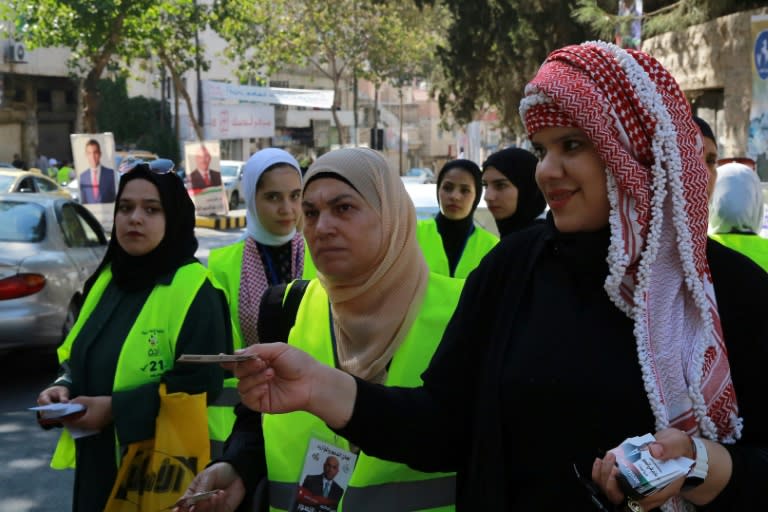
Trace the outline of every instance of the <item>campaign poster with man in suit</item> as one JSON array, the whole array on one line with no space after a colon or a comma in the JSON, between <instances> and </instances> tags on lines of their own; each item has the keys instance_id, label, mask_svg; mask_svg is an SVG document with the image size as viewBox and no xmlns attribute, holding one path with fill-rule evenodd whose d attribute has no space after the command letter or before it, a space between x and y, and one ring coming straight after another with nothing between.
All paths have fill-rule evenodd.
<instances>
[{"instance_id":1,"label":"campaign poster with man in suit","mask_svg":"<svg viewBox=\"0 0 768 512\"><path fill-rule=\"evenodd\" d=\"M116 171L115 146L114 137L111 132L92 134L71 134L70 138L76 178L70 186L75 187L79 195L80 202L88 208L101 223L107 231L111 230L113 212L119 181L119 177Z\"/></svg>"},{"instance_id":2,"label":"campaign poster with man in suit","mask_svg":"<svg viewBox=\"0 0 768 512\"><path fill-rule=\"evenodd\" d=\"M228 211L228 204L219 168L220 158L220 150L219 141L202 141L186 142L184 146L186 176L185 181L189 194L195 205L197 215L204 216L226 215Z\"/></svg>"},{"instance_id":3,"label":"campaign poster with man in suit","mask_svg":"<svg viewBox=\"0 0 768 512\"><path fill-rule=\"evenodd\" d=\"M356 462L357 455L349 451L317 439L311 439L301 476L294 506L290 509L295 512L328 512L337 510L340 501L347 486Z\"/></svg>"}]
</instances>

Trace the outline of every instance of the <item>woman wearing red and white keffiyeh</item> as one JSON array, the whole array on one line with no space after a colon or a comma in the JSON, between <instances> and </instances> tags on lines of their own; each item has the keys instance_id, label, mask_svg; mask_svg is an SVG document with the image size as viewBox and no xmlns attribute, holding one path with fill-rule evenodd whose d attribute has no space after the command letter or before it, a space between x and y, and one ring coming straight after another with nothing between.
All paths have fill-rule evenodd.
<instances>
[{"instance_id":1,"label":"woman wearing red and white keffiyeh","mask_svg":"<svg viewBox=\"0 0 768 512\"><path fill-rule=\"evenodd\" d=\"M688 434L711 440L703 443L709 453L708 479L702 484L682 495L702 504L714 498L730 479L730 455L718 442L732 443L740 437L742 428L706 252L707 199L706 194L706 170L697 157L702 146L687 103L675 80L658 62L642 52L624 51L610 44L592 43L562 49L551 54L528 87L520 111L534 146L542 154L537 179L552 209L555 227L573 221L576 195L563 184L569 182L567 167L551 169L563 161L549 162L549 146L563 146L563 134L585 137L607 178L607 194L604 205L609 212L611 239L608 253L609 275L604 286L612 301L634 321L634 333L643 379L661 442L659 454L695 457ZM594 462L593 477L614 502L624 497L616 482L613 456ZM646 507L658 505L677 494L677 484L644 501ZM671 499L668 509L680 509L681 500Z\"/></svg>"},{"instance_id":2,"label":"woman wearing red and white keffiyeh","mask_svg":"<svg viewBox=\"0 0 768 512\"><path fill-rule=\"evenodd\" d=\"M535 176L551 210L545 223L505 236L466 280L460 301L418 389L389 389L370 384L315 363L307 356L280 345L262 345L248 350L262 359L239 369L241 397L248 406L266 412L302 409L317 415L369 454L424 470L457 472L456 509L470 511L609 510L679 511L699 506L708 511L768 510L768 409L764 406L768 383L765 361L768 357L768 274L747 258L707 238L707 170L700 158L702 142L685 97L671 75L652 57L599 41L563 48L550 55L526 89L520 112L539 161ZM617 482L613 455L607 452L629 437L656 434L648 450L661 460L685 456L696 461L689 472L644 499L628 500Z\"/></svg>"}]
</instances>

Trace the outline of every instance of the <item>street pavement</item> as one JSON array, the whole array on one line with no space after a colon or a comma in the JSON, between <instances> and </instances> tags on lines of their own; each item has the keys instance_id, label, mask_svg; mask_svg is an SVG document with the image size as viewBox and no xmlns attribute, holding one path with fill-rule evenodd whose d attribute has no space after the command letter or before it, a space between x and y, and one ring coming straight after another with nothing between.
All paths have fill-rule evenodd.
<instances>
[{"instance_id":1,"label":"street pavement","mask_svg":"<svg viewBox=\"0 0 768 512\"><path fill-rule=\"evenodd\" d=\"M31 412L26 409L36 405L36 398L40 391L56 377L57 366L54 350L42 351L26 351L0 354L0 512L57 512L70 509L74 472L53 470L48 465L58 437L58 429L44 431L38 427ZM242 236L243 229L220 231L204 228L195 228L200 247L195 255L206 265L210 249L234 242Z\"/></svg>"}]
</instances>

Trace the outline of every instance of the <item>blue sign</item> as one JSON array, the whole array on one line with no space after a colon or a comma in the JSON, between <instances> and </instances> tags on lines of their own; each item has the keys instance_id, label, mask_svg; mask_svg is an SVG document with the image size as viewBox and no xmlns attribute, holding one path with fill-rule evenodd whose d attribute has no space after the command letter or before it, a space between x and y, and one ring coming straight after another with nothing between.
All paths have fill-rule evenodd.
<instances>
[{"instance_id":1,"label":"blue sign","mask_svg":"<svg viewBox=\"0 0 768 512\"><path fill-rule=\"evenodd\" d=\"M764 80L768 77L768 30L765 30L759 33L755 41L754 54L755 67L760 78Z\"/></svg>"}]
</instances>

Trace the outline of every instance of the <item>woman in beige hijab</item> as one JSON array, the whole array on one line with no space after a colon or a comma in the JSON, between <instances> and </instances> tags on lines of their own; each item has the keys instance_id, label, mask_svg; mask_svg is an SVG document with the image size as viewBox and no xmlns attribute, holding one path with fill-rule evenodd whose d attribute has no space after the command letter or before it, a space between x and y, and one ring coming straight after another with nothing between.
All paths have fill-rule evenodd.
<instances>
[{"instance_id":1,"label":"woman in beige hijab","mask_svg":"<svg viewBox=\"0 0 768 512\"><path fill-rule=\"evenodd\" d=\"M298 309L288 343L359 378L392 386L413 387L421 385L421 376L437 346L460 295L461 281L430 273L415 237L416 218L414 207L398 175L378 152L361 147L333 151L320 157L306 173L302 203L305 221L304 236L318 271L317 279L310 281ZM195 504L195 511L236 509L245 494L264 478L268 478L270 507L286 511L299 504L309 510L336 509L338 495L313 485L320 477L341 487L344 511L366 510L373 501L383 510L453 510L455 477L452 473L424 473L362 453L316 418L303 412L261 416L241 405L237 422L222 460L199 475L186 494L223 488L213 499ZM338 458L337 474L319 466L329 453Z\"/></svg>"}]
</instances>

